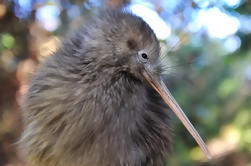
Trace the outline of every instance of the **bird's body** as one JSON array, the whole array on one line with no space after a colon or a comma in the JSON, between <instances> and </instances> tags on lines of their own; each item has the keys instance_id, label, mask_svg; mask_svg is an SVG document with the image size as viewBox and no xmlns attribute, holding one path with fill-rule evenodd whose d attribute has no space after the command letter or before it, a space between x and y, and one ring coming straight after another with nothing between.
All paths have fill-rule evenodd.
<instances>
[{"instance_id":1,"label":"bird's body","mask_svg":"<svg viewBox=\"0 0 251 166\"><path fill-rule=\"evenodd\" d=\"M140 18L129 13L117 10L103 12L82 28L78 30L69 38L64 40L60 48L45 62L32 79L28 93L23 106L25 127L20 144L32 166L162 166L165 157L171 146L171 135L167 105L162 101L161 96L191 133L202 148L207 153L204 143L171 95L160 78L161 71L161 65L159 57L159 43L151 28Z\"/></svg>"},{"instance_id":2,"label":"bird's body","mask_svg":"<svg viewBox=\"0 0 251 166\"><path fill-rule=\"evenodd\" d=\"M155 45L151 49L157 53L153 60L158 62L158 42L154 34L147 24L139 18L130 14L116 11L106 12L104 16L97 18L86 27L79 31L69 39L65 41L59 49L41 68L36 74L32 80L26 101L23 107L24 110L26 127L22 137L21 144L26 153L28 159L36 166L160 166L163 162L163 158L170 147L170 138L169 121L167 108L160 97L147 82L144 82L129 72L129 66L125 65L131 56L130 54L141 47ZM124 55L123 59L120 59L121 51L129 50ZM116 41L124 42L118 46Z\"/></svg>"}]
</instances>

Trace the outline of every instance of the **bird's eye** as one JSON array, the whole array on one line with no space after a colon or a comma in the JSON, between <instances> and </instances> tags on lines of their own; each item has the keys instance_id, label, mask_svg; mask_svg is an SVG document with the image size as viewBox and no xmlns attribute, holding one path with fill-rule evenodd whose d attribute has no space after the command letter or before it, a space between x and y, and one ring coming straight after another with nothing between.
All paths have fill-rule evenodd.
<instances>
[{"instance_id":1,"label":"bird's eye","mask_svg":"<svg viewBox=\"0 0 251 166\"><path fill-rule=\"evenodd\" d=\"M148 59L148 57L146 53L143 53L141 54L142 58L147 59Z\"/></svg>"},{"instance_id":2,"label":"bird's eye","mask_svg":"<svg viewBox=\"0 0 251 166\"><path fill-rule=\"evenodd\" d=\"M139 58L141 62L146 63L148 60L149 59L147 53L139 51L141 52L137 53L139 54Z\"/></svg>"}]
</instances>

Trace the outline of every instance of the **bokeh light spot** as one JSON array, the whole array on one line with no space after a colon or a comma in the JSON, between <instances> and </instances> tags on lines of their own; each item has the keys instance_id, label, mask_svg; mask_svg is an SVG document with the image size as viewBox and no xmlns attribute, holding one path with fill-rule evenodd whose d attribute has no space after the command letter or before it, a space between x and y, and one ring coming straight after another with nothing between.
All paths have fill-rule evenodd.
<instances>
[{"instance_id":1,"label":"bokeh light spot","mask_svg":"<svg viewBox=\"0 0 251 166\"><path fill-rule=\"evenodd\" d=\"M228 38L227 38L225 42L224 43L224 47L226 51L230 53L235 52L239 47L240 49L241 43L241 41L239 37L237 36L232 36Z\"/></svg>"},{"instance_id":2,"label":"bokeh light spot","mask_svg":"<svg viewBox=\"0 0 251 166\"><path fill-rule=\"evenodd\" d=\"M226 5L230 7L236 7L240 4L241 0L224 0Z\"/></svg>"},{"instance_id":3,"label":"bokeh light spot","mask_svg":"<svg viewBox=\"0 0 251 166\"><path fill-rule=\"evenodd\" d=\"M237 18L230 16L223 12L218 8L214 7L215 8L212 8L205 10L204 9L199 11L196 23L201 28L205 27L210 37L217 38L225 38L228 36L235 34L239 28L240 24Z\"/></svg>"},{"instance_id":4,"label":"bokeh light spot","mask_svg":"<svg viewBox=\"0 0 251 166\"><path fill-rule=\"evenodd\" d=\"M8 49L10 49L14 46L15 42L15 39L12 35L8 34L3 34L5 35L2 35L1 41L2 45Z\"/></svg>"},{"instance_id":5,"label":"bokeh light spot","mask_svg":"<svg viewBox=\"0 0 251 166\"><path fill-rule=\"evenodd\" d=\"M243 139L246 143L251 144L251 129L246 129L248 130L244 130Z\"/></svg>"},{"instance_id":6,"label":"bokeh light spot","mask_svg":"<svg viewBox=\"0 0 251 166\"><path fill-rule=\"evenodd\" d=\"M156 34L156 36L160 39L164 40L168 38L171 32L171 29L169 25L159 16L157 12L143 5L139 4L135 4L129 7L134 14L140 17L150 25L150 26Z\"/></svg>"},{"instance_id":7,"label":"bokeh light spot","mask_svg":"<svg viewBox=\"0 0 251 166\"><path fill-rule=\"evenodd\" d=\"M40 23L40 25L44 28L49 31L53 31L56 30L59 25L59 20L60 10L57 6L53 5L45 5L37 10L36 14L36 18Z\"/></svg>"},{"instance_id":8,"label":"bokeh light spot","mask_svg":"<svg viewBox=\"0 0 251 166\"><path fill-rule=\"evenodd\" d=\"M195 160L201 160L204 156L204 155L199 147L196 147L192 149L189 154L192 159Z\"/></svg>"},{"instance_id":9,"label":"bokeh light spot","mask_svg":"<svg viewBox=\"0 0 251 166\"><path fill-rule=\"evenodd\" d=\"M245 70L245 75L248 80L251 80L251 66L248 66Z\"/></svg>"},{"instance_id":10,"label":"bokeh light spot","mask_svg":"<svg viewBox=\"0 0 251 166\"><path fill-rule=\"evenodd\" d=\"M7 9L5 5L4 4L0 4L0 18L4 17L4 16L6 13Z\"/></svg>"},{"instance_id":11,"label":"bokeh light spot","mask_svg":"<svg viewBox=\"0 0 251 166\"><path fill-rule=\"evenodd\" d=\"M236 81L233 79L225 79L220 85L218 89L218 95L222 98L224 98L230 95L237 89L237 85L238 85Z\"/></svg>"}]
</instances>

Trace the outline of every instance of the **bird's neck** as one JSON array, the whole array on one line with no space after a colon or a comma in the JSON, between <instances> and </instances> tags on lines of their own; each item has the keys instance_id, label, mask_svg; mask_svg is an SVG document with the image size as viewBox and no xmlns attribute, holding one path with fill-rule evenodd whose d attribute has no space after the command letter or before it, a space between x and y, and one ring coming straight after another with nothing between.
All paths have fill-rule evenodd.
<instances>
[{"instance_id":1,"label":"bird's neck","mask_svg":"<svg viewBox=\"0 0 251 166\"><path fill-rule=\"evenodd\" d=\"M132 99L132 97L135 97L134 101L135 100L144 94L145 88L144 84L139 80L136 78L131 74L127 72L117 70L120 72L111 73L105 71L101 73L99 73L99 78L94 84L99 91L98 90L99 95L100 93L107 97L110 101L111 99L113 105L116 106L116 105L119 107L123 106L124 103L129 103Z\"/></svg>"}]
</instances>

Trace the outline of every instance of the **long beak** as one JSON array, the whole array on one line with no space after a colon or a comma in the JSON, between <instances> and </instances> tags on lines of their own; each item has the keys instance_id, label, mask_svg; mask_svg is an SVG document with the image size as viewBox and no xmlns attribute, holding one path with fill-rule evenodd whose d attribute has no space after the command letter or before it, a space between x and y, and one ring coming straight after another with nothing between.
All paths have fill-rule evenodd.
<instances>
[{"instance_id":1,"label":"long beak","mask_svg":"<svg viewBox=\"0 0 251 166\"><path fill-rule=\"evenodd\" d=\"M209 151L204 142L198 133L189 120L176 101L159 76L154 76L147 68L143 73L143 74L145 78L151 85L160 95L166 103L176 115L183 124L187 129L199 145L202 150L207 157L209 159L213 158L212 157Z\"/></svg>"}]
</instances>

